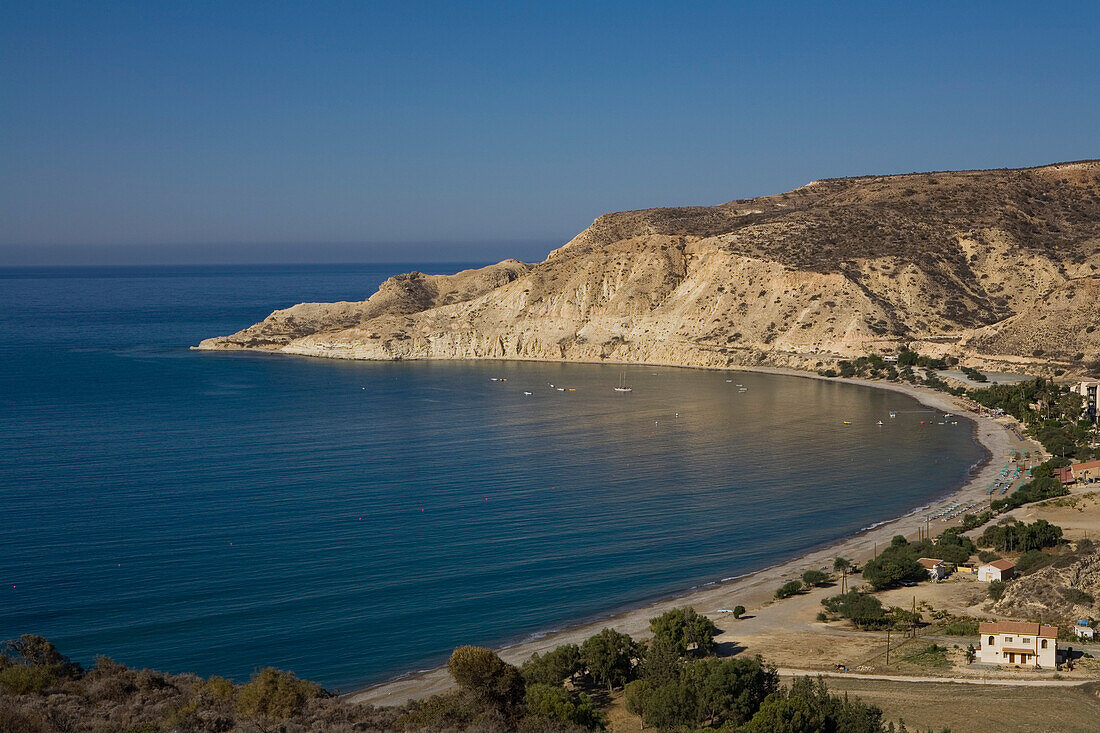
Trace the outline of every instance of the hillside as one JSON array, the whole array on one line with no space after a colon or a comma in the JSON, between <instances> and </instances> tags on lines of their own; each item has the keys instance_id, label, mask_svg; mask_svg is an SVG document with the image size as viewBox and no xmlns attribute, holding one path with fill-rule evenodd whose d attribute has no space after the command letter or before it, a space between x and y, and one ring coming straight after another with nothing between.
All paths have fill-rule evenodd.
<instances>
[{"instance_id":1,"label":"hillside","mask_svg":"<svg viewBox=\"0 0 1100 733\"><path fill-rule=\"evenodd\" d=\"M816 181L789 192L712 206L655 209L606 214L539 264L511 261L450 276L402 275L389 279L371 298L358 303L303 304L271 314L265 321L233 335L203 340L200 349L259 349L320 356L363 359L502 358L638 362L702 366L775 365L812 368L837 357L894 350L906 342L928 354L954 354L984 368L1064 369L1072 373L1100 370L1100 330L1095 327L1100 300L1100 160L1023 169L892 175Z\"/></svg>"}]
</instances>

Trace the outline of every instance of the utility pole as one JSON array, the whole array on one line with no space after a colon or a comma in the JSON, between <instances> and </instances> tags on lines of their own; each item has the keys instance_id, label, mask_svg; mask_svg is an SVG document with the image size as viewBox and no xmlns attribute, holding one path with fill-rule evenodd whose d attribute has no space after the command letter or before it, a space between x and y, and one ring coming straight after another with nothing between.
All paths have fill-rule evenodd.
<instances>
[{"instance_id":1,"label":"utility pole","mask_svg":"<svg viewBox=\"0 0 1100 733\"><path fill-rule=\"evenodd\" d=\"M890 639L890 629L888 626L887 631L886 656L886 663L885 661L886 666L889 666Z\"/></svg>"}]
</instances>

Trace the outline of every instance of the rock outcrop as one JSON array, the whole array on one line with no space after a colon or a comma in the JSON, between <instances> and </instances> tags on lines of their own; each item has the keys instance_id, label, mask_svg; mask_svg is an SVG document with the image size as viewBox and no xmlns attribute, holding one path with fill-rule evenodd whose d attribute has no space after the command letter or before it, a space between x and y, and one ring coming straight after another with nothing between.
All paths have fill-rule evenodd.
<instances>
[{"instance_id":1,"label":"rock outcrop","mask_svg":"<svg viewBox=\"0 0 1100 733\"><path fill-rule=\"evenodd\" d=\"M905 343L931 354L955 354L978 366L1083 372L1100 368L1100 160L1025 169L894 175L817 181L786 193L706 207L652 209L604 215L541 263L506 262L449 276L400 275L388 280L365 302L296 305L236 334L203 340L200 349L254 349L351 359L497 358L637 362L717 367L766 364L814 368L836 358L895 350Z\"/></svg>"}]
</instances>

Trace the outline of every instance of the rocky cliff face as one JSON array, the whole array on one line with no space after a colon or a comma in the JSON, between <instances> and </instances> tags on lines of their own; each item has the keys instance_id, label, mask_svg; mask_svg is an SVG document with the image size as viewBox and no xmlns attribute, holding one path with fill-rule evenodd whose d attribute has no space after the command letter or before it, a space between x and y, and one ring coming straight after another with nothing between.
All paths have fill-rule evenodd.
<instances>
[{"instance_id":1,"label":"rocky cliff face","mask_svg":"<svg viewBox=\"0 0 1100 733\"><path fill-rule=\"evenodd\" d=\"M355 359L496 358L621 361L720 367L765 364L813 368L838 357L892 351L907 343L928 353L958 355L981 367L1086 370L1100 366L1100 160L1016 170L949 172L817 181L787 193L712 206L644 210L604 215L541 263L506 262L449 276L400 275L390 279L371 298L358 303L300 304L236 334L204 340L200 349L257 349Z\"/></svg>"}]
</instances>

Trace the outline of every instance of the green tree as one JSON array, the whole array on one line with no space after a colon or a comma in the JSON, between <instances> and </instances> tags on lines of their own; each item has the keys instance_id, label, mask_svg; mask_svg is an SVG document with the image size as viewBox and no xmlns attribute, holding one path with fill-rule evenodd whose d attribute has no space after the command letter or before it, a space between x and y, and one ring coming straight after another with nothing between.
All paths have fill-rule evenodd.
<instances>
[{"instance_id":1,"label":"green tree","mask_svg":"<svg viewBox=\"0 0 1100 733\"><path fill-rule=\"evenodd\" d=\"M615 686L621 686L631 679L634 671L634 661L638 655L637 646L630 636L605 627L597 634L584 641L581 647L581 657L589 673L598 684L607 685L610 692Z\"/></svg>"},{"instance_id":2,"label":"green tree","mask_svg":"<svg viewBox=\"0 0 1100 733\"><path fill-rule=\"evenodd\" d=\"M1006 588L1006 582L999 580L995 580L990 582L987 590L989 598L995 602L1000 600L1004 593Z\"/></svg>"},{"instance_id":3,"label":"green tree","mask_svg":"<svg viewBox=\"0 0 1100 733\"><path fill-rule=\"evenodd\" d=\"M743 605L736 605L732 611L733 616L735 619L739 619L745 614L746 610Z\"/></svg>"},{"instance_id":4,"label":"green tree","mask_svg":"<svg viewBox=\"0 0 1100 733\"><path fill-rule=\"evenodd\" d=\"M581 658L580 648L575 644L568 644L559 646L541 656L537 653L533 654L521 667L521 672L526 682L559 685L584 670L584 664Z\"/></svg>"},{"instance_id":5,"label":"green tree","mask_svg":"<svg viewBox=\"0 0 1100 733\"><path fill-rule=\"evenodd\" d=\"M858 626L865 628L879 628L887 625L888 621L885 610L879 600L872 595L861 593L855 589L846 593L823 599L822 604L829 612L850 620Z\"/></svg>"},{"instance_id":6,"label":"green tree","mask_svg":"<svg viewBox=\"0 0 1100 733\"><path fill-rule=\"evenodd\" d=\"M681 655L693 647L703 654L712 654L716 647L714 638L718 631L713 621L707 617L698 613L691 607L673 609L650 620L650 629L655 637L664 637L672 641Z\"/></svg>"},{"instance_id":7,"label":"green tree","mask_svg":"<svg viewBox=\"0 0 1100 733\"><path fill-rule=\"evenodd\" d=\"M644 678L653 687L658 687L675 682L679 680L684 661L679 646L665 634L653 637L645 648L639 667L640 677Z\"/></svg>"},{"instance_id":8,"label":"green tree","mask_svg":"<svg viewBox=\"0 0 1100 733\"><path fill-rule=\"evenodd\" d=\"M752 659L741 657L721 659L711 657L692 661L684 668L682 677L685 685L693 691L692 696L697 707L694 719L707 722L713 727L742 724L750 719L767 697L778 689L778 675L775 668L764 664L759 657Z\"/></svg>"},{"instance_id":9,"label":"green tree","mask_svg":"<svg viewBox=\"0 0 1100 733\"><path fill-rule=\"evenodd\" d=\"M471 693L486 702L502 707L514 706L522 699L524 692L524 681L518 669L502 661L496 653L487 648L471 646L462 646L455 649L447 664L448 670L460 688Z\"/></svg>"},{"instance_id":10,"label":"green tree","mask_svg":"<svg viewBox=\"0 0 1100 733\"><path fill-rule=\"evenodd\" d=\"M601 730L605 728L606 722L603 715L599 712L591 698L583 693L572 693L560 686L537 683L528 687L525 697L525 704L529 714L592 730Z\"/></svg>"},{"instance_id":11,"label":"green tree","mask_svg":"<svg viewBox=\"0 0 1100 733\"><path fill-rule=\"evenodd\" d=\"M891 545L884 549L877 557L866 564L863 570L863 576L876 591L895 586L903 582L927 579L927 573L918 561L918 557L913 548L903 536L899 535L892 540Z\"/></svg>"}]
</instances>

